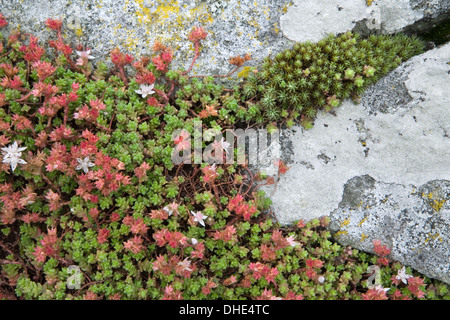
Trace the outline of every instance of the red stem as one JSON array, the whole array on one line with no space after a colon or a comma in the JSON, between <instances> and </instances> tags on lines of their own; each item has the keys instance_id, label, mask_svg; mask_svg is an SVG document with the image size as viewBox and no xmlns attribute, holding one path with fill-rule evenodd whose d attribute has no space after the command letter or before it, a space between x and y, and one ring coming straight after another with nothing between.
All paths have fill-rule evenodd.
<instances>
[{"instance_id":1,"label":"red stem","mask_svg":"<svg viewBox=\"0 0 450 320\"><path fill-rule=\"evenodd\" d=\"M191 71L196 61L200 54L199 48L200 50L199 40L198 40L194 42L195 54L195 55L188 70L182 73L184 75L185 75Z\"/></svg>"}]
</instances>

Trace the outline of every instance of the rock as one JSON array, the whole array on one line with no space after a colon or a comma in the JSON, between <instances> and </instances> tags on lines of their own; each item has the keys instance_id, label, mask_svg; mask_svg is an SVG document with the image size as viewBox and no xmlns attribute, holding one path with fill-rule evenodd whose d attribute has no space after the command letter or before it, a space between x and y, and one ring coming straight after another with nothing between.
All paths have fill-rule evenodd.
<instances>
[{"instance_id":1,"label":"rock","mask_svg":"<svg viewBox=\"0 0 450 320\"><path fill-rule=\"evenodd\" d=\"M434 180L450 180L450 98L447 94L450 90L449 74L450 70L450 43L410 59L383 78L376 84L368 88L359 105L347 100L333 113L319 113L313 128L307 131L300 127L296 127L283 133L291 143L291 149L283 152L290 152L290 170L281 177L275 191L273 186L263 187L267 194L272 194L273 208L281 224L289 224L300 219L308 220L330 214L341 204L344 187L352 177L369 175L378 182L420 186Z\"/></svg>"},{"instance_id":2,"label":"rock","mask_svg":"<svg viewBox=\"0 0 450 320\"><path fill-rule=\"evenodd\" d=\"M450 284L450 200L450 180L434 180L417 187L411 185L377 182L371 177L366 175L356 177L349 180L344 189L342 200L338 208L332 212L330 227L333 236L343 245L374 253L373 241L378 240L392 250L389 258L409 266L425 275L445 282Z\"/></svg>"},{"instance_id":3,"label":"rock","mask_svg":"<svg viewBox=\"0 0 450 320\"><path fill-rule=\"evenodd\" d=\"M308 220L326 215L331 217L330 229L335 239L342 244L373 253L373 240L379 240L393 250L389 258L409 266L428 276L450 283L450 98L450 43L412 58L384 77L376 84L368 88L358 105L346 100L333 114L320 113L312 129L308 131L298 127L288 131L292 145L290 170L282 176L276 188L264 186L263 190L272 195L272 208L281 224L289 224L301 219Z\"/></svg>"},{"instance_id":4,"label":"rock","mask_svg":"<svg viewBox=\"0 0 450 320\"><path fill-rule=\"evenodd\" d=\"M235 2L226 1L148 0L118 1L110 0L83 1L79 0L69 2L61 0L46 1L38 0L4 1L0 10L9 22L5 33L18 27L24 32L29 32L39 37L41 44L46 44L48 39L55 39L54 32L45 26L44 21L48 18L63 19L65 37L73 44L81 43L92 49L92 55L96 57L94 63L101 61L110 61L109 52L118 45L122 51L138 56L152 53L151 48L155 40L159 40L175 50L174 66L188 68L194 55L192 43L186 39L193 26L203 26L210 35L202 42L203 51L193 70L193 74L225 74L234 68L227 62L230 57L250 53L254 60L244 64L249 66L271 53L275 53L291 46L292 42L284 38L279 30L279 18L290 1L246 0Z\"/></svg>"},{"instance_id":5,"label":"rock","mask_svg":"<svg viewBox=\"0 0 450 320\"><path fill-rule=\"evenodd\" d=\"M399 0L395 1L385 0L374 0L370 6L363 0L332 0L326 1L304 0L295 0L294 3L280 19L281 30L286 37L292 40L300 42L309 41L317 42L330 33L336 34L352 30L364 35L372 33L384 33L389 34L403 31L414 32L418 31L423 32L433 27L433 22L442 20L450 17L450 1L424 0Z\"/></svg>"}]
</instances>

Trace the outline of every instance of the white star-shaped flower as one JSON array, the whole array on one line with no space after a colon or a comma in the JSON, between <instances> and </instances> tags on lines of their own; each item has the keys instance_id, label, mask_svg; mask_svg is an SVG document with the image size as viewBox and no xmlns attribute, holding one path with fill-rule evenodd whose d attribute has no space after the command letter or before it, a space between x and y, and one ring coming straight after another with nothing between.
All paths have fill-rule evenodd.
<instances>
[{"instance_id":1,"label":"white star-shaped flower","mask_svg":"<svg viewBox=\"0 0 450 320\"><path fill-rule=\"evenodd\" d=\"M141 84L139 90L135 90L136 93L140 94L144 98L148 95L155 93L153 90L154 86L154 84L149 85Z\"/></svg>"},{"instance_id":2,"label":"white star-shaped flower","mask_svg":"<svg viewBox=\"0 0 450 320\"><path fill-rule=\"evenodd\" d=\"M390 290L390 288L384 288L380 285L378 285L373 289L375 290L379 293L383 291L386 292Z\"/></svg>"},{"instance_id":3,"label":"white star-shaped flower","mask_svg":"<svg viewBox=\"0 0 450 320\"><path fill-rule=\"evenodd\" d=\"M22 154L22 150L23 151L28 148L26 147L18 147L17 141L15 141L11 146L5 147L1 149L4 156L2 162L5 163L9 163L13 172L17 166L17 164L26 164L27 162L20 158Z\"/></svg>"},{"instance_id":4,"label":"white star-shaped flower","mask_svg":"<svg viewBox=\"0 0 450 320\"><path fill-rule=\"evenodd\" d=\"M173 210L170 208L168 207L170 206L165 206L163 209L164 211L168 213L169 217L170 216L173 214Z\"/></svg>"},{"instance_id":5,"label":"white star-shaped flower","mask_svg":"<svg viewBox=\"0 0 450 320\"><path fill-rule=\"evenodd\" d=\"M200 222L199 223L203 226L205 226L204 219L208 218L206 217L208 216L204 215L199 211L195 212L191 211L191 213L194 217L194 221Z\"/></svg>"},{"instance_id":6,"label":"white star-shaped flower","mask_svg":"<svg viewBox=\"0 0 450 320\"><path fill-rule=\"evenodd\" d=\"M178 266L183 267L181 268L185 271L192 271L191 266L191 261L188 260L188 258L186 258L182 261L178 262Z\"/></svg>"},{"instance_id":7,"label":"white star-shaped flower","mask_svg":"<svg viewBox=\"0 0 450 320\"><path fill-rule=\"evenodd\" d=\"M89 48L88 50L82 51L76 51L77 54L82 58L91 59L95 59L95 57L90 55L91 51Z\"/></svg>"},{"instance_id":8,"label":"white star-shaped flower","mask_svg":"<svg viewBox=\"0 0 450 320\"><path fill-rule=\"evenodd\" d=\"M89 156L88 156L83 159L79 158L76 159L79 164L76 168L76 170L78 170L83 169L84 173L87 173L89 169L87 168L92 167L95 165L95 164L91 162L90 163Z\"/></svg>"},{"instance_id":9,"label":"white star-shaped flower","mask_svg":"<svg viewBox=\"0 0 450 320\"><path fill-rule=\"evenodd\" d=\"M178 210L178 204L174 202L172 202L172 203L164 207L163 210L168 213L169 216L171 216L174 212Z\"/></svg>"},{"instance_id":10,"label":"white star-shaped flower","mask_svg":"<svg viewBox=\"0 0 450 320\"><path fill-rule=\"evenodd\" d=\"M221 145L222 147L226 152L227 155L229 152L230 142L229 144L226 140L225 141L223 137L221 140Z\"/></svg>"},{"instance_id":11,"label":"white star-shaped flower","mask_svg":"<svg viewBox=\"0 0 450 320\"><path fill-rule=\"evenodd\" d=\"M414 276L410 275L407 275L406 273L405 266L403 266L403 268L399 270L398 271L398 276L397 274L396 279L400 280L405 284L407 284L407 279L408 279Z\"/></svg>"},{"instance_id":12,"label":"white star-shaped flower","mask_svg":"<svg viewBox=\"0 0 450 320\"><path fill-rule=\"evenodd\" d=\"M298 245L300 245L300 243L295 241L294 240L296 236L294 235L292 235L286 238L286 239L290 246L294 247Z\"/></svg>"},{"instance_id":13,"label":"white star-shaped flower","mask_svg":"<svg viewBox=\"0 0 450 320\"><path fill-rule=\"evenodd\" d=\"M212 143L212 146L213 148L218 150L221 149L225 150L225 151L228 156L229 152L230 143L229 143L222 137L220 141L216 140Z\"/></svg>"}]
</instances>

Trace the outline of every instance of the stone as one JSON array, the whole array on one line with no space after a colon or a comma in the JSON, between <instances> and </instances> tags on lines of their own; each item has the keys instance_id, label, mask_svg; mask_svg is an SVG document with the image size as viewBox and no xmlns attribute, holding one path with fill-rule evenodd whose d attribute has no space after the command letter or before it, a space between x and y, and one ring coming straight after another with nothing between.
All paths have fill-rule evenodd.
<instances>
[{"instance_id":1,"label":"stone","mask_svg":"<svg viewBox=\"0 0 450 320\"><path fill-rule=\"evenodd\" d=\"M388 258L409 266L425 275L450 284L450 98L450 43L411 58L374 85L368 88L357 105L347 100L333 113L320 113L310 131L297 127L284 133L292 143L292 150L288 150L292 160L289 171L281 177L276 187L272 186L261 187L273 200L272 209L280 223L288 225L302 219L306 221L323 216L331 216L329 228L335 240L343 245L374 253L373 240L379 240L392 250Z\"/></svg>"},{"instance_id":2,"label":"stone","mask_svg":"<svg viewBox=\"0 0 450 320\"><path fill-rule=\"evenodd\" d=\"M228 61L229 57L251 53L253 61L246 62L245 66L254 65L267 55L278 52L291 46L293 42L281 36L279 18L290 2L286 0L275 1L265 0L220 1L154 0L135 0L125 1L103 0L84 1L80 0L71 1L55 0L50 1L36 0L9 0L3 2L0 10L10 23L4 30L5 34L18 27L24 32L29 32L39 37L41 45L45 45L48 39L55 39L55 33L44 25L44 21L49 18L62 19L64 36L74 45L80 43L92 49L92 55L96 57L94 63L104 61L111 65L109 55L110 51L117 46L124 52L132 54L136 57L144 55L152 55L152 46L157 39L175 50L173 66L188 68L194 55L193 45L187 38L193 26L202 26L210 34L202 43L202 52L191 74L226 74L234 68Z\"/></svg>"},{"instance_id":3,"label":"stone","mask_svg":"<svg viewBox=\"0 0 450 320\"><path fill-rule=\"evenodd\" d=\"M388 257L412 268L429 277L435 278L450 284L450 200L450 180L434 180L420 186L378 182L368 175L351 178L345 186L341 203L330 215L331 221L329 227L333 237L343 245L374 253L373 241L378 240L392 250Z\"/></svg>"},{"instance_id":4,"label":"stone","mask_svg":"<svg viewBox=\"0 0 450 320\"><path fill-rule=\"evenodd\" d=\"M420 186L432 180L450 180L450 96L450 84L448 80L450 69L450 43L408 60L366 91L359 104L346 100L332 113L319 112L312 129L307 131L297 126L282 133L290 142L290 148L281 152L288 153L291 160L289 171L281 177L277 186L265 186L261 188L268 194L272 194L272 208L281 224L290 224L300 219L308 220L329 214L337 208L342 199L344 187L351 178L358 176L369 175L378 182ZM265 173L272 174L277 171L272 167Z\"/></svg>"},{"instance_id":5,"label":"stone","mask_svg":"<svg viewBox=\"0 0 450 320\"><path fill-rule=\"evenodd\" d=\"M375 0L369 5L363 0L331 0L327 1L305 0L295 0L293 5L288 8L286 13L280 17L280 24L283 34L289 39L300 42L309 41L316 42L330 33L334 34L354 31L364 35L375 33L381 33L390 34L405 31L412 33L419 31L423 32L433 27L433 23L439 22L450 17L450 2L433 0L398 0L394 1L386 0Z\"/></svg>"}]
</instances>

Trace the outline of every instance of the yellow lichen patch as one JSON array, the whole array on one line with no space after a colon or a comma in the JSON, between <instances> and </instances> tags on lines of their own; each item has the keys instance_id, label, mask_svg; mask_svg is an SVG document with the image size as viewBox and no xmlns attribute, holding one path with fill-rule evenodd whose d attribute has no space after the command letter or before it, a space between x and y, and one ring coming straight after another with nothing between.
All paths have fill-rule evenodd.
<instances>
[{"instance_id":1,"label":"yellow lichen patch","mask_svg":"<svg viewBox=\"0 0 450 320\"><path fill-rule=\"evenodd\" d=\"M75 31L75 33L77 37L81 37L83 34L83 32L81 28L76 28Z\"/></svg>"},{"instance_id":2,"label":"yellow lichen patch","mask_svg":"<svg viewBox=\"0 0 450 320\"><path fill-rule=\"evenodd\" d=\"M290 6L292 5L292 1L291 3L289 3L285 5L284 6L282 10L283 13L285 14Z\"/></svg>"},{"instance_id":3,"label":"yellow lichen patch","mask_svg":"<svg viewBox=\"0 0 450 320\"><path fill-rule=\"evenodd\" d=\"M432 207L435 212L437 212L441 210L441 209L444 205L446 201L446 199L441 199L443 200L433 200L433 202Z\"/></svg>"},{"instance_id":4,"label":"yellow lichen patch","mask_svg":"<svg viewBox=\"0 0 450 320\"><path fill-rule=\"evenodd\" d=\"M369 6L371 6L371 5L373 1L374 0L366 0L366 4Z\"/></svg>"},{"instance_id":5,"label":"yellow lichen patch","mask_svg":"<svg viewBox=\"0 0 450 320\"><path fill-rule=\"evenodd\" d=\"M422 197L425 198L432 200L431 205L431 206L435 212L439 212L447 201L447 199L443 198L444 199L439 199L439 197L434 195L431 192L427 194L426 193L422 193Z\"/></svg>"},{"instance_id":6,"label":"yellow lichen patch","mask_svg":"<svg viewBox=\"0 0 450 320\"><path fill-rule=\"evenodd\" d=\"M434 239L440 238L440 235L437 233L433 235L430 233L428 233L428 237L425 239L425 243L427 243L431 240L436 240Z\"/></svg>"},{"instance_id":7,"label":"yellow lichen patch","mask_svg":"<svg viewBox=\"0 0 450 320\"><path fill-rule=\"evenodd\" d=\"M125 0L124 5L125 12L128 7L132 7L130 2L134 2L137 6L139 10L133 10L139 28L144 30L145 34L149 36L148 39L141 39L136 32L136 28L128 29L118 24L114 27L114 34L121 39L125 47L136 54L143 54L135 51L139 45L143 40L148 47L157 40L177 50L186 39L189 27L194 22L198 25L206 26L212 23L213 19L206 5L202 4L192 9L186 9L186 6L181 7L177 0L155 0L153 6L149 7L145 5L144 0Z\"/></svg>"},{"instance_id":8,"label":"yellow lichen patch","mask_svg":"<svg viewBox=\"0 0 450 320\"><path fill-rule=\"evenodd\" d=\"M345 219L341 224L341 228L345 226L348 226L350 222L350 221L349 217L348 219Z\"/></svg>"},{"instance_id":9,"label":"yellow lichen patch","mask_svg":"<svg viewBox=\"0 0 450 320\"><path fill-rule=\"evenodd\" d=\"M423 193L422 192L422 197L425 198L431 199L433 196L433 195L431 192L427 194Z\"/></svg>"},{"instance_id":10,"label":"yellow lichen patch","mask_svg":"<svg viewBox=\"0 0 450 320\"><path fill-rule=\"evenodd\" d=\"M368 236L363 233L362 232L361 238L360 242L361 240L361 242L368 238Z\"/></svg>"},{"instance_id":11,"label":"yellow lichen patch","mask_svg":"<svg viewBox=\"0 0 450 320\"><path fill-rule=\"evenodd\" d=\"M344 230L345 231L340 231L336 232L334 236L336 237L341 235L348 234L348 232Z\"/></svg>"},{"instance_id":12,"label":"yellow lichen patch","mask_svg":"<svg viewBox=\"0 0 450 320\"><path fill-rule=\"evenodd\" d=\"M367 218L365 217L358 223L358 227L362 225L362 223L364 223L365 222Z\"/></svg>"},{"instance_id":13,"label":"yellow lichen patch","mask_svg":"<svg viewBox=\"0 0 450 320\"><path fill-rule=\"evenodd\" d=\"M274 31L277 33L279 33L278 23L275 23L274 26Z\"/></svg>"}]
</instances>

